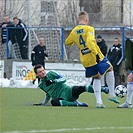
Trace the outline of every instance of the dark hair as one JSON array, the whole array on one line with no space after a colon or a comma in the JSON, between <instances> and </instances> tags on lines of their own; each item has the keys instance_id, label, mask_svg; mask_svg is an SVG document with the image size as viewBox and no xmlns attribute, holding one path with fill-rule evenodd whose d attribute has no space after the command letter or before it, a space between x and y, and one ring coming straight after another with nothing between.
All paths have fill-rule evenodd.
<instances>
[{"instance_id":1,"label":"dark hair","mask_svg":"<svg viewBox=\"0 0 133 133\"><path fill-rule=\"evenodd\" d=\"M34 70L34 71L37 75L37 69L42 68L40 67L44 67L42 65L38 64L39 65L35 65Z\"/></svg>"},{"instance_id":2,"label":"dark hair","mask_svg":"<svg viewBox=\"0 0 133 133\"><path fill-rule=\"evenodd\" d=\"M17 19L19 18L16 16L12 18L14 19L12 20Z\"/></svg>"},{"instance_id":3,"label":"dark hair","mask_svg":"<svg viewBox=\"0 0 133 133\"><path fill-rule=\"evenodd\" d=\"M102 39L102 36L101 35L97 35L97 39L100 38Z\"/></svg>"},{"instance_id":4,"label":"dark hair","mask_svg":"<svg viewBox=\"0 0 133 133\"><path fill-rule=\"evenodd\" d=\"M119 41L119 38L113 38L115 39Z\"/></svg>"}]
</instances>

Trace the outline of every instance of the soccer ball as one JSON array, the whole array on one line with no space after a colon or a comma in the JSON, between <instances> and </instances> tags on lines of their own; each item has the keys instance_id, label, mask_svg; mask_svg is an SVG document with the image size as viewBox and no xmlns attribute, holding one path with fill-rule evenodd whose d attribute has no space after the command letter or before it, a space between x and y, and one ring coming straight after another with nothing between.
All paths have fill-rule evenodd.
<instances>
[{"instance_id":1,"label":"soccer ball","mask_svg":"<svg viewBox=\"0 0 133 133\"><path fill-rule=\"evenodd\" d=\"M119 96L117 97L122 98L126 96L127 92L127 88L123 85L119 85L115 88L115 92L116 96Z\"/></svg>"}]
</instances>

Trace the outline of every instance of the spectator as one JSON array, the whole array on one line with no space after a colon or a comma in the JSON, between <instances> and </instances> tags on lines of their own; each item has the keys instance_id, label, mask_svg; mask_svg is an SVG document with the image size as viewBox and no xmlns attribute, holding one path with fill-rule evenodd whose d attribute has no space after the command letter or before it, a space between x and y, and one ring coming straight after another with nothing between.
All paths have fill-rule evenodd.
<instances>
[{"instance_id":1,"label":"spectator","mask_svg":"<svg viewBox=\"0 0 133 133\"><path fill-rule=\"evenodd\" d=\"M2 44L5 43L6 43L7 35L7 29L6 28L7 24L11 24L11 21L10 21L8 16L5 16L4 18L4 22L2 23L0 27L1 27L1 34Z\"/></svg>"},{"instance_id":2,"label":"spectator","mask_svg":"<svg viewBox=\"0 0 133 133\"><path fill-rule=\"evenodd\" d=\"M45 58L49 57L48 56L48 54L46 52L46 46L44 44L44 38L39 38L39 44L36 45L33 49L31 53L31 57L32 65L33 66L40 64L41 65L45 68ZM38 77L38 84L40 80ZM33 83L33 85L35 81L34 79Z\"/></svg>"},{"instance_id":3,"label":"spectator","mask_svg":"<svg viewBox=\"0 0 133 133\"><path fill-rule=\"evenodd\" d=\"M14 26L13 22L11 22L9 17L7 16L5 16L4 19L4 21L1 26L2 28L2 34L1 35L2 39L2 43L6 43L7 40L8 43L7 44L8 52L7 57L8 59L15 58L16 58L16 57L13 45L16 43L15 31L14 30L12 27L14 27Z\"/></svg>"},{"instance_id":4,"label":"spectator","mask_svg":"<svg viewBox=\"0 0 133 133\"><path fill-rule=\"evenodd\" d=\"M97 35L97 44L99 47L103 55L106 56L107 52L107 46L105 41L102 37L101 35Z\"/></svg>"},{"instance_id":5,"label":"spectator","mask_svg":"<svg viewBox=\"0 0 133 133\"><path fill-rule=\"evenodd\" d=\"M105 41L102 37L101 35L97 35L97 44L99 47L103 55L106 56L107 54L107 46ZM101 78L101 85L103 86L107 86L105 77L104 74Z\"/></svg>"},{"instance_id":6,"label":"spectator","mask_svg":"<svg viewBox=\"0 0 133 133\"><path fill-rule=\"evenodd\" d=\"M22 20L17 18L17 17L14 17L13 20L14 23L16 28L16 34L17 40L19 47L22 59L28 59L28 31L26 25L21 21Z\"/></svg>"},{"instance_id":7,"label":"spectator","mask_svg":"<svg viewBox=\"0 0 133 133\"><path fill-rule=\"evenodd\" d=\"M101 35L97 35L97 44L99 47L103 55L106 56L107 52L107 46L105 41L102 37ZM108 85L104 82L106 82L104 74L101 78L101 84L102 86L106 86ZM93 83L94 78L92 78L91 86Z\"/></svg>"},{"instance_id":8,"label":"spectator","mask_svg":"<svg viewBox=\"0 0 133 133\"><path fill-rule=\"evenodd\" d=\"M113 46L111 46L107 54L107 57L113 66L115 78L115 85L117 86L118 85L118 81L119 71L118 71L120 67L120 65L122 61L122 47L120 43L118 38L116 38L115 37Z\"/></svg>"}]
</instances>

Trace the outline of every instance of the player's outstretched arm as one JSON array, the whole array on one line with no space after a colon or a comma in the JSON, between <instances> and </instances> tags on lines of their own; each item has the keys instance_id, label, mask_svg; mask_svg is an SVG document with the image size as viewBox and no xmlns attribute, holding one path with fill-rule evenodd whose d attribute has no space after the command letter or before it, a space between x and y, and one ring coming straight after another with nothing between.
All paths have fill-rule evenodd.
<instances>
[{"instance_id":1,"label":"player's outstretched arm","mask_svg":"<svg viewBox=\"0 0 133 133\"><path fill-rule=\"evenodd\" d=\"M33 106L42 106L42 104L40 103L37 103L33 104Z\"/></svg>"},{"instance_id":2,"label":"player's outstretched arm","mask_svg":"<svg viewBox=\"0 0 133 133\"><path fill-rule=\"evenodd\" d=\"M50 98L49 94L46 94L46 96L42 102L40 103L36 103L32 105L36 106L45 106L48 102Z\"/></svg>"}]
</instances>

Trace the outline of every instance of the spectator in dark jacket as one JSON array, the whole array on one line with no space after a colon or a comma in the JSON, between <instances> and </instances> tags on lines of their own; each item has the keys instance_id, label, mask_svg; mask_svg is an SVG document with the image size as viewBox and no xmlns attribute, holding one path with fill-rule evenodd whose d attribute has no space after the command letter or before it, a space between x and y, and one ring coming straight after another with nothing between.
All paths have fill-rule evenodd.
<instances>
[{"instance_id":1,"label":"spectator in dark jacket","mask_svg":"<svg viewBox=\"0 0 133 133\"><path fill-rule=\"evenodd\" d=\"M97 44L99 47L104 56L106 56L107 52L107 46L105 41L100 34L99 36L98 34L97 39Z\"/></svg>"},{"instance_id":2,"label":"spectator in dark jacket","mask_svg":"<svg viewBox=\"0 0 133 133\"><path fill-rule=\"evenodd\" d=\"M14 17L13 20L14 23L16 28L15 27L16 33L17 41L19 45L21 55L22 59L28 59L28 31L26 26L21 20L16 17Z\"/></svg>"},{"instance_id":3,"label":"spectator in dark jacket","mask_svg":"<svg viewBox=\"0 0 133 133\"><path fill-rule=\"evenodd\" d=\"M2 44L5 43L6 43L7 35L7 30L6 26L12 23L7 15L6 17L5 15L4 20L0 27L1 29L1 34Z\"/></svg>"},{"instance_id":4,"label":"spectator in dark jacket","mask_svg":"<svg viewBox=\"0 0 133 133\"><path fill-rule=\"evenodd\" d=\"M16 58L16 57L13 45L16 43L15 29L14 31L13 27L16 26L12 23L14 22L11 22L9 17L7 16L5 16L4 19L4 21L1 26L2 30L1 36L2 38L2 43L7 43L7 51L8 49L7 53L7 57L8 59L12 58Z\"/></svg>"},{"instance_id":5,"label":"spectator in dark jacket","mask_svg":"<svg viewBox=\"0 0 133 133\"><path fill-rule=\"evenodd\" d=\"M32 65L33 66L40 64L41 65L45 68L45 58L49 57L48 56L48 54L46 52L46 46L44 44L44 38L39 38L39 44L36 45L33 49L31 53L31 57ZM40 81L39 77L38 79L38 83ZM34 80L33 83L35 82Z\"/></svg>"},{"instance_id":6,"label":"spectator in dark jacket","mask_svg":"<svg viewBox=\"0 0 133 133\"><path fill-rule=\"evenodd\" d=\"M102 37L101 35L97 35L97 44L99 47L103 55L106 56L107 52L107 46L105 41ZM101 85L103 86L107 86L106 83L105 76L103 75L101 79ZM93 80L95 79L92 79L91 86L93 84Z\"/></svg>"},{"instance_id":7,"label":"spectator in dark jacket","mask_svg":"<svg viewBox=\"0 0 133 133\"><path fill-rule=\"evenodd\" d=\"M111 46L107 54L107 57L113 66L115 78L116 84L117 86L118 82L117 84L118 80L119 73L118 72L120 65L122 61L122 47L120 43L118 38L116 38L115 37L113 46Z\"/></svg>"}]
</instances>

